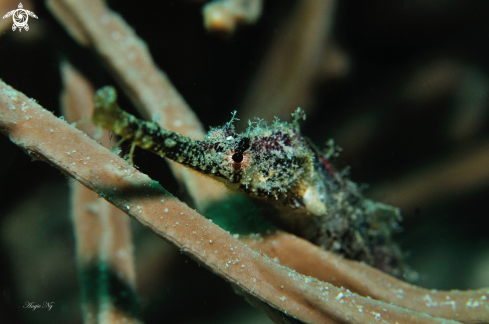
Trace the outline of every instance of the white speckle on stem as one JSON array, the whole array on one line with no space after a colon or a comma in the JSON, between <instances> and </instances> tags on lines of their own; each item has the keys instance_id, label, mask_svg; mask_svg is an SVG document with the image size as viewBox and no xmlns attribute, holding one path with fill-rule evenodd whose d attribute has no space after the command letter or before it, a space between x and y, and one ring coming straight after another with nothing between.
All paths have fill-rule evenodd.
<instances>
[{"instance_id":1,"label":"white speckle on stem","mask_svg":"<svg viewBox=\"0 0 489 324\"><path fill-rule=\"evenodd\" d=\"M476 308L480 306L480 305L479 301L475 300L472 299L472 298L467 301L466 306L470 308Z\"/></svg>"},{"instance_id":2,"label":"white speckle on stem","mask_svg":"<svg viewBox=\"0 0 489 324\"><path fill-rule=\"evenodd\" d=\"M378 320L380 319L381 315L382 314L378 313L372 311L371 313L374 317L375 315L375 319Z\"/></svg>"},{"instance_id":3,"label":"white speckle on stem","mask_svg":"<svg viewBox=\"0 0 489 324\"><path fill-rule=\"evenodd\" d=\"M422 299L426 302L426 306L429 307L434 307L438 306L438 303L433 301L430 295L426 294L424 298Z\"/></svg>"},{"instance_id":4,"label":"white speckle on stem","mask_svg":"<svg viewBox=\"0 0 489 324\"><path fill-rule=\"evenodd\" d=\"M452 300L453 301L451 301L440 303L440 305L445 305L452 306L452 310L456 310L456 302Z\"/></svg>"}]
</instances>

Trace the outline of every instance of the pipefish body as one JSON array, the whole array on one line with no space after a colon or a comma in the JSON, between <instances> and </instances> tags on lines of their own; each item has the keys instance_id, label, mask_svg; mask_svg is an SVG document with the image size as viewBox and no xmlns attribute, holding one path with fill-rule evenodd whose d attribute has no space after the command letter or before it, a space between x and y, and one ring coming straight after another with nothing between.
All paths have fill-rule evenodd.
<instances>
[{"instance_id":1,"label":"pipefish body","mask_svg":"<svg viewBox=\"0 0 489 324\"><path fill-rule=\"evenodd\" d=\"M237 133L233 127L234 114L232 120L222 126L211 129L204 140L196 140L165 129L153 122L143 121L118 108L115 88L105 87L97 91L94 99L95 107L93 122L97 125L105 128L137 146L179 163L222 182L229 188L269 203L278 211L276 221L284 228L328 250L339 252L349 258L363 261L382 270L398 276L405 276L407 271L400 248L392 239L392 233L399 229L400 214L399 209L365 198L356 184L334 169L329 162L329 157L321 153L300 131L299 120L306 117L300 108L292 115L293 119L290 123L276 120L271 124L259 123L251 124L245 133Z\"/></svg>"}]
</instances>

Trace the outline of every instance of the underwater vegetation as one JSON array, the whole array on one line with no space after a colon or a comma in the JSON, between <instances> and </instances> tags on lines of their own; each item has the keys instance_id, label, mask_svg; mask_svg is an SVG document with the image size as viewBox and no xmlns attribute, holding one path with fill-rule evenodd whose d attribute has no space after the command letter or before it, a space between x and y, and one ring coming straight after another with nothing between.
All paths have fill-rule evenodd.
<instances>
[{"instance_id":1,"label":"underwater vegetation","mask_svg":"<svg viewBox=\"0 0 489 324\"><path fill-rule=\"evenodd\" d=\"M432 49L431 57L418 55L447 29L447 42L468 51L477 43L464 36L486 25L475 13L484 10L455 1L444 5L412 3L399 7L386 2L384 10L370 4L350 5L333 1L282 2L246 0L167 2L139 10L134 4L96 1L52 0L43 5L27 2L22 5L39 16L25 32L12 34L10 21L3 25L2 58L0 93L0 130L4 135L2 160L1 257L8 261L2 270L0 315L7 323L68 322L103 323L184 322L369 323L373 322L424 323L489 322L484 256L487 235L476 199L486 193L486 173L486 73L478 59L457 59L456 51ZM418 23L435 19L437 31L415 30ZM119 103L128 113L117 108L114 89L93 90L107 84L118 84ZM92 120L111 132L91 124L93 108L110 108ZM391 237L400 230L399 206L405 219L404 234ZM178 163L147 154L134 146L140 146ZM429 120L429 127L410 130L422 120ZM437 162L428 162L449 152L459 153ZM419 274L418 282L408 284L417 277L405 264L412 264ZM332 137L344 150L341 154L334 144L323 145ZM396 241L411 254L405 261ZM453 278L459 268L466 268L457 283ZM243 303L243 299L265 312L259 313ZM371 190L348 179L373 184ZM470 208L457 206L468 200ZM442 284L446 272L453 276ZM435 272L424 272L434 263ZM30 302L42 305L33 311ZM215 126L207 132L202 125ZM180 20L170 18L176 11ZM351 164L351 175L344 167Z\"/></svg>"}]
</instances>

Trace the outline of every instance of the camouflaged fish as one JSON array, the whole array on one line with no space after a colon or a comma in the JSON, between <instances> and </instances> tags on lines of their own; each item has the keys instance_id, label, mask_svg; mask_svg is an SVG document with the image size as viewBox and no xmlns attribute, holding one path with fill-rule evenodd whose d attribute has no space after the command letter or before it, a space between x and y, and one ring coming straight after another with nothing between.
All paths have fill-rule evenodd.
<instances>
[{"instance_id":1,"label":"camouflaged fish","mask_svg":"<svg viewBox=\"0 0 489 324\"><path fill-rule=\"evenodd\" d=\"M230 189L243 192L272 204L278 211L276 221L288 230L328 250L339 252L350 258L364 261L382 270L398 276L405 275L406 269L402 261L402 255L397 245L391 239L392 232L398 229L399 213L398 209L364 198L357 186L332 168L329 162L330 154L322 154L310 141L300 133L299 120L306 117L300 108L294 113L292 122L281 122L277 120L272 124L259 123L248 128L246 132L239 134L235 132L232 120L221 127L211 129L204 140L196 140L162 128L153 122L142 121L120 109L116 102L116 91L109 86L98 91L95 97L94 123L112 131L127 141L221 181Z\"/></svg>"}]
</instances>

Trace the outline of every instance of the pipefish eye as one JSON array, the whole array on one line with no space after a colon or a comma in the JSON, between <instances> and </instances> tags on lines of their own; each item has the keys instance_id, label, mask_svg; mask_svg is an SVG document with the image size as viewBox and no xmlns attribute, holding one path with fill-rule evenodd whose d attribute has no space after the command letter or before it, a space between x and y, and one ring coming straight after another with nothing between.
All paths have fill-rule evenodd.
<instances>
[{"instance_id":1,"label":"pipefish eye","mask_svg":"<svg viewBox=\"0 0 489 324\"><path fill-rule=\"evenodd\" d=\"M242 171L247 168L250 164L252 160L252 155L251 151L247 150L248 151L240 151L239 149L235 149L233 150L228 152L225 156L225 161L227 162L228 166L233 168L235 172L236 171Z\"/></svg>"},{"instance_id":2,"label":"pipefish eye","mask_svg":"<svg viewBox=\"0 0 489 324\"><path fill-rule=\"evenodd\" d=\"M243 157L244 158L242 153L240 152L235 152L232 156L232 160L236 163L240 163L243 161Z\"/></svg>"}]
</instances>

